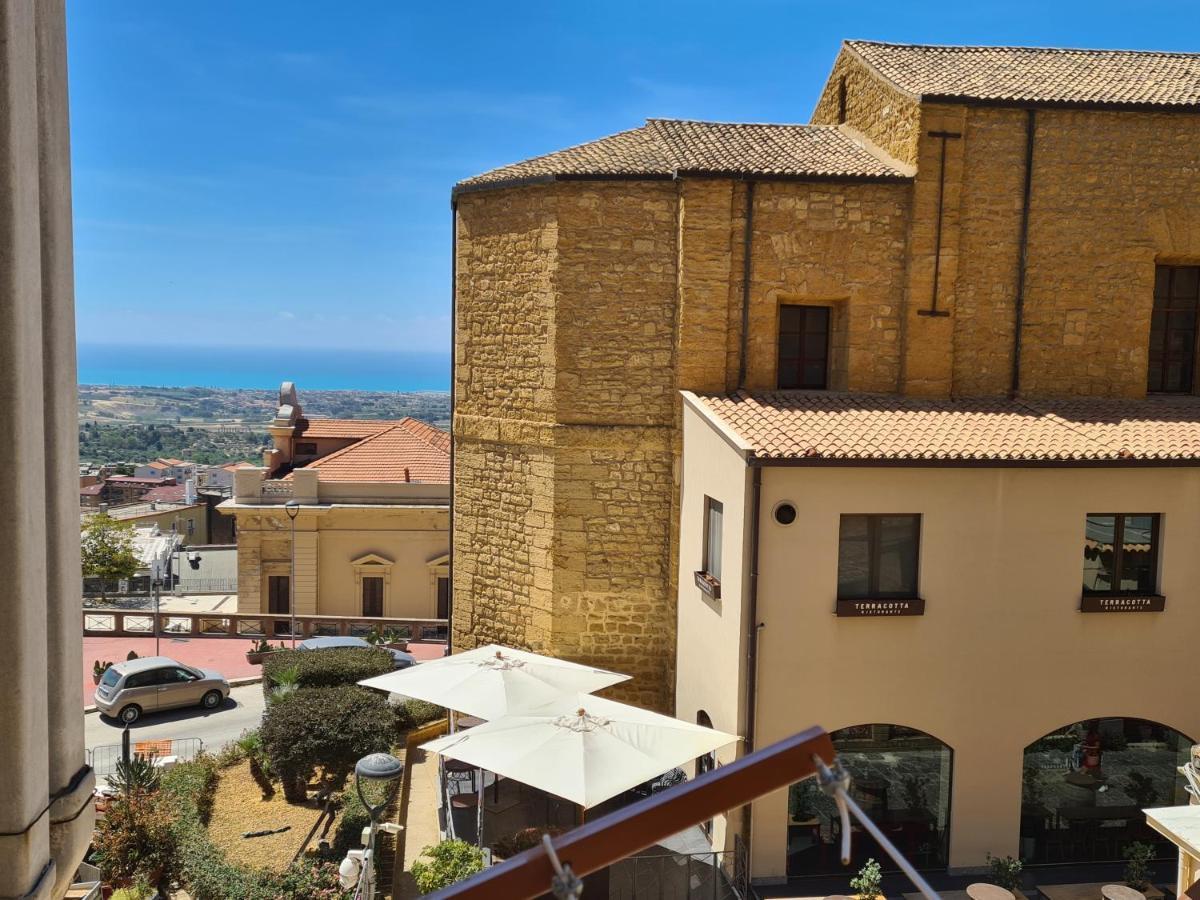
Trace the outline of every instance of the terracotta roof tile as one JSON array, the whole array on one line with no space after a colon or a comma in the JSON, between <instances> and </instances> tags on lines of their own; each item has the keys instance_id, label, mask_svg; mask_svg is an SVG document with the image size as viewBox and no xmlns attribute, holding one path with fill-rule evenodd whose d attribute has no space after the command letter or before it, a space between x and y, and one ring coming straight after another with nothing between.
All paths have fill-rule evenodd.
<instances>
[{"instance_id":1,"label":"terracotta roof tile","mask_svg":"<svg viewBox=\"0 0 1200 900\"><path fill-rule=\"evenodd\" d=\"M168 486L157 487L152 489L141 496L139 501L183 502L186 495L186 485L166 485Z\"/></svg>"},{"instance_id":2,"label":"terracotta roof tile","mask_svg":"<svg viewBox=\"0 0 1200 900\"><path fill-rule=\"evenodd\" d=\"M859 178L905 178L911 173L836 127L819 125L724 123L649 118L644 126L543 156L496 169L460 182L456 191L560 179L618 177L670 178L680 174L780 177Z\"/></svg>"},{"instance_id":3,"label":"terracotta roof tile","mask_svg":"<svg viewBox=\"0 0 1200 900\"><path fill-rule=\"evenodd\" d=\"M886 462L922 460L1020 462L1152 460L1200 461L1200 401L1194 398L1133 400L1073 399L1046 401L1022 400L931 400L891 395L780 391L767 393L701 396L694 398L702 410L737 434L750 447L752 456L769 459L854 460Z\"/></svg>"},{"instance_id":4,"label":"terracotta roof tile","mask_svg":"<svg viewBox=\"0 0 1200 900\"><path fill-rule=\"evenodd\" d=\"M1123 105L1177 107L1200 107L1200 54L1174 52L1006 47L913 45L851 40L844 45L902 91L928 99L951 99L1038 104Z\"/></svg>"},{"instance_id":5,"label":"terracotta roof tile","mask_svg":"<svg viewBox=\"0 0 1200 900\"><path fill-rule=\"evenodd\" d=\"M449 434L414 419L407 418L397 422L386 422L383 429L348 446L321 458L303 467L320 470L319 480L330 482L379 483L402 483L407 481L442 484L448 484L450 475Z\"/></svg>"}]
</instances>

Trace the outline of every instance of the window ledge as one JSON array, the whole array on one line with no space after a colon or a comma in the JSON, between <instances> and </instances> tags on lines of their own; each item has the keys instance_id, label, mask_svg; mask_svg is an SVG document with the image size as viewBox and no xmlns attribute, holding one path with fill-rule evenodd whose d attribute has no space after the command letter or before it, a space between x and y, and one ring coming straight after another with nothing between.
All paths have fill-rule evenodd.
<instances>
[{"instance_id":1,"label":"window ledge","mask_svg":"<svg viewBox=\"0 0 1200 900\"><path fill-rule=\"evenodd\" d=\"M1084 594L1081 598L1079 611L1085 613L1162 612L1165 607L1165 596L1157 594Z\"/></svg>"},{"instance_id":2,"label":"window ledge","mask_svg":"<svg viewBox=\"0 0 1200 900\"><path fill-rule=\"evenodd\" d=\"M719 579L703 571L695 571L694 576L695 584L699 587L701 591L713 599L718 600L721 596L721 585Z\"/></svg>"},{"instance_id":3,"label":"window ledge","mask_svg":"<svg viewBox=\"0 0 1200 900\"><path fill-rule=\"evenodd\" d=\"M834 612L837 617L881 617L904 616L923 616L925 611L925 600L919 597L909 598L873 598L837 599Z\"/></svg>"}]
</instances>

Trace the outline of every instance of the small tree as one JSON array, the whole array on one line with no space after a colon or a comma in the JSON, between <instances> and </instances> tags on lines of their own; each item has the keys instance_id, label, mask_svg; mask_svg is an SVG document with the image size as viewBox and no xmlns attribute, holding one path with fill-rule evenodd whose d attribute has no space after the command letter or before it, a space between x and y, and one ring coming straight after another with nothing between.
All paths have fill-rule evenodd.
<instances>
[{"instance_id":1,"label":"small tree","mask_svg":"<svg viewBox=\"0 0 1200 900\"><path fill-rule=\"evenodd\" d=\"M306 688L285 695L267 707L260 731L263 744L272 770L280 778L286 799L291 803L302 802L307 798L306 784L316 768L321 767L326 778L343 781L360 758L374 752L386 752L390 747L394 726L394 716L382 694L355 686L328 688Z\"/></svg>"},{"instance_id":2,"label":"small tree","mask_svg":"<svg viewBox=\"0 0 1200 900\"><path fill-rule=\"evenodd\" d=\"M411 872L421 894L428 894L456 883L483 870L483 858L481 850L461 840L449 840L433 846L427 846L422 851L421 858L413 863Z\"/></svg>"},{"instance_id":3,"label":"small tree","mask_svg":"<svg viewBox=\"0 0 1200 900\"><path fill-rule=\"evenodd\" d=\"M167 801L161 793L136 792L119 798L96 823L94 861L100 869L104 881L118 887L126 887L141 883L164 891L175 873L177 843L173 826L173 818Z\"/></svg>"},{"instance_id":4,"label":"small tree","mask_svg":"<svg viewBox=\"0 0 1200 900\"><path fill-rule=\"evenodd\" d=\"M862 900L873 900L881 895L881 888L882 876L879 864L872 858L867 861L859 871L856 877L851 879L850 886Z\"/></svg>"},{"instance_id":5,"label":"small tree","mask_svg":"<svg viewBox=\"0 0 1200 900\"><path fill-rule=\"evenodd\" d=\"M89 518L84 526L81 541L82 576L100 578L102 600L105 596L105 581L112 579L133 578L140 565L134 546L134 529L132 523L119 521L104 512Z\"/></svg>"}]
</instances>

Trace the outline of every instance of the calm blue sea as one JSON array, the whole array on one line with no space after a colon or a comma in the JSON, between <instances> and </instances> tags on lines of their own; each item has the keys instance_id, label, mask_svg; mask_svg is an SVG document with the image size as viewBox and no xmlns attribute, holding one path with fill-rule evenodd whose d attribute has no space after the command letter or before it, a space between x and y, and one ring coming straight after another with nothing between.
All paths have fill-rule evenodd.
<instances>
[{"instance_id":1,"label":"calm blue sea","mask_svg":"<svg viewBox=\"0 0 1200 900\"><path fill-rule=\"evenodd\" d=\"M206 386L231 388L276 389L283 380L294 381L299 389L332 390L401 391L449 390L450 364L449 353L230 347L185 347L132 344L78 344L78 380L82 384L170 387Z\"/></svg>"}]
</instances>

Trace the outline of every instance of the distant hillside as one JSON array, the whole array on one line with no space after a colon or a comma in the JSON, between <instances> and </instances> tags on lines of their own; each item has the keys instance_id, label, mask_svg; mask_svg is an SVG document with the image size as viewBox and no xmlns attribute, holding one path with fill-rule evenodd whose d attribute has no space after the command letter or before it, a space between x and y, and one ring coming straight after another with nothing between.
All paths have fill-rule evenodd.
<instances>
[{"instance_id":1,"label":"distant hillside","mask_svg":"<svg viewBox=\"0 0 1200 900\"><path fill-rule=\"evenodd\" d=\"M174 456L206 464L243 460L257 461L267 441L266 427L275 413L278 397L274 391L246 390L198 387L160 388L83 385L79 386L80 457L83 462L145 461L158 456ZM305 414L343 418L388 419L409 415L445 428L449 426L449 392L391 392L303 390L301 400Z\"/></svg>"}]
</instances>

